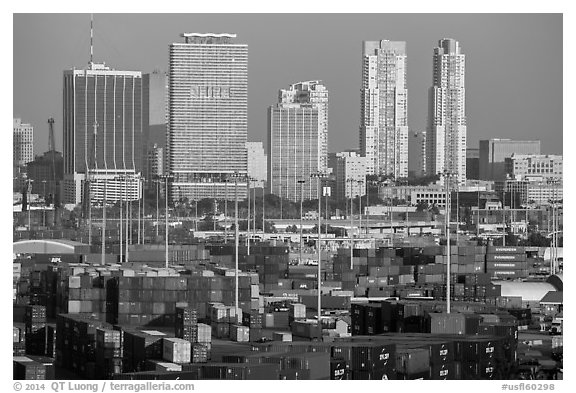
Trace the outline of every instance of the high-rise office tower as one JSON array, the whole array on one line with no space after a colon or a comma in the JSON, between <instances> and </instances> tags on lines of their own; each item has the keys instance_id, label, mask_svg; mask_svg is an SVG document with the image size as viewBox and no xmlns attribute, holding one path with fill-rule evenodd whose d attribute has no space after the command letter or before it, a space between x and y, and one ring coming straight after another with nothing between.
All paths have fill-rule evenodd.
<instances>
[{"instance_id":1,"label":"high-rise office tower","mask_svg":"<svg viewBox=\"0 0 576 393\"><path fill-rule=\"evenodd\" d=\"M93 200L103 200L104 180L106 180L106 196L108 203L121 199L136 200L141 193L140 183L136 178L141 175L143 164L143 131L147 120L146 109L143 104L143 84L142 73L138 71L120 71L111 69L103 64L90 62L88 68L80 70L76 69L64 71L63 100L63 119L64 190L63 203L79 204L83 197L83 184L89 175L92 181L91 195Z\"/></svg>"},{"instance_id":2,"label":"high-rise office tower","mask_svg":"<svg viewBox=\"0 0 576 393\"><path fill-rule=\"evenodd\" d=\"M28 162L32 162L34 159L33 144L33 127L29 124L25 124L18 118L13 118L13 165L19 167L25 166Z\"/></svg>"},{"instance_id":3,"label":"high-rise office tower","mask_svg":"<svg viewBox=\"0 0 576 393\"><path fill-rule=\"evenodd\" d=\"M246 142L248 162L248 176L253 179L250 183L250 188L264 188L267 177L267 156L264 151L263 142Z\"/></svg>"},{"instance_id":4,"label":"high-rise office tower","mask_svg":"<svg viewBox=\"0 0 576 393\"><path fill-rule=\"evenodd\" d=\"M247 139L248 45L233 43L236 34L184 33L184 42L171 44L169 48L169 89L167 153L167 170L173 177L170 188L170 192L174 199L180 196L195 200L206 198L224 198L226 190L225 180L236 172L242 175L247 175L247 153L245 144ZM243 199L246 195L246 182L238 182L238 196Z\"/></svg>"},{"instance_id":5,"label":"high-rise office tower","mask_svg":"<svg viewBox=\"0 0 576 393\"><path fill-rule=\"evenodd\" d=\"M408 176L408 122L407 113L406 54L406 43L401 41L363 41L361 102L360 149L362 155L368 158L368 174L390 175L396 178Z\"/></svg>"},{"instance_id":6,"label":"high-rise office tower","mask_svg":"<svg viewBox=\"0 0 576 393\"><path fill-rule=\"evenodd\" d=\"M318 81L309 81L293 84L288 89L279 91L279 103L269 108L268 115L268 149L269 153L268 186L270 192L278 196L295 201L299 200L302 192L302 199L317 199L317 178L309 175L321 172L326 173L328 161L327 147L328 121L328 90Z\"/></svg>"},{"instance_id":7,"label":"high-rise office tower","mask_svg":"<svg viewBox=\"0 0 576 393\"><path fill-rule=\"evenodd\" d=\"M459 42L453 39L446 38L439 41L439 45L434 49L433 62L433 84L429 91L429 102L428 125L426 137L427 150L426 154L427 170L428 175L434 175L447 171L456 175L460 184L465 184L466 178L466 136L467 132L466 123L465 96L465 56L462 52Z\"/></svg>"}]
</instances>

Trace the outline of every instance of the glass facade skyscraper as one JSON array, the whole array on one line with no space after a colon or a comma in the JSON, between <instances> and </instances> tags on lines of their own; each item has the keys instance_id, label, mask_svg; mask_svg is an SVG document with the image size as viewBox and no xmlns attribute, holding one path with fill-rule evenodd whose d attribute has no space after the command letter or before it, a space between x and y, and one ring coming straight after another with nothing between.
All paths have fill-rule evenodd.
<instances>
[{"instance_id":1,"label":"glass facade skyscraper","mask_svg":"<svg viewBox=\"0 0 576 393\"><path fill-rule=\"evenodd\" d=\"M185 42L171 44L169 48L169 90L167 152L167 170L173 177L170 189L172 200L184 197L194 200L205 198L224 198L226 190L225 181L232 173L247 174L247 156L246 145L247 139L248 45L232 43L236 34L186 33L182 35ZM245 182L239 183L238 194L241 199L246 196Z\"/></svg>"},{"instance_id":2,"label":"glass facade skyscraper","mask_svg":"<svg viewBox=\"0 0 576 393\"><path fill-rule=\"evenodd\" d=\"M102 64L90 63L89 68L82 70L64 70L63 106L64 203L79 204L82 200L83 183L89 170L94 175L96 189L100 180L107 178L110 182L107 197L109 202L120 198L121 193L128 193L130 199L137 199L139 194L138 188L133 190L129 186L122 191L122 186L112 184L117 176L129 175L133 177L142 173L144 158L143 130L147 121L147 109L144 101L142 73L137 71L119 71L110 69ZM102 192L96 192L91 196L95 199L102 199Z\"/></svg>"},{"instance_id":3,"label":"glass facade skyscraper","mask_svg":"<svg viewBox=\"0 0 576 393\"><path fill-rule=\"evenodd\" d=\"M300 200L301 194L304 200L318 198L318 178L309 176L319 172L327 173L328 101L328 90L318 81L309 81L292 84L289 89L279 91L279 103L269 108L268 115L269 130L268 135L269 166L268 173L268 187L270 192L280 197L295 201Z\"/></svg>"}]
</instances>

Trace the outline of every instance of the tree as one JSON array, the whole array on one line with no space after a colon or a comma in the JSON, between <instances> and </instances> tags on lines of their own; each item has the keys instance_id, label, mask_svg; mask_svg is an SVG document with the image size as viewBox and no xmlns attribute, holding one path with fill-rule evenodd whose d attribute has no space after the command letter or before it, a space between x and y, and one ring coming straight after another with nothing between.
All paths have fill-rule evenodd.
<instances>
[{"instance_id":1,"label":"tree","mask_svg":"<svg viewBox=\"0 0 576 393\"><path fill-rule=\"evenodd\" d=\"M425 201L421 201L417 204L416 209L416 211L419 212L428 211L430 208L428 204L429 203L423 202Z\"/></svg>"},{"instance_id":2,"label":"tree","mask_svg":"<svg viewBox=\"0 0 576 393\"><path fill-rule=\"evenodd\" d=\"M285 230L285 232L297 233L299 231L297 226L295 225L290 225L292 226L287 226Z\"/></svg>"}]
</instances>

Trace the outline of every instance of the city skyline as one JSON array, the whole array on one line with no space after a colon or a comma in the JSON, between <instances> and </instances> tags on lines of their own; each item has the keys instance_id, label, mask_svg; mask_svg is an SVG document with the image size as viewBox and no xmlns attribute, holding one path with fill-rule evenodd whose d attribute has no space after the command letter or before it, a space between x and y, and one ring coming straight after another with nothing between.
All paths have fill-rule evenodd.
<instances>
[{"instance_id":1,"label":"city skyline","mask_svg":"<svg viewBox=\"0 0 576 393\"><path fill-rule=\"evenodd\" d=\"M467 87L468 147L475 147L480 139L496 138L535 139L545 131L548 137L542 141L543 154L562 153L562 15L459 15L395 15L392 21L390 15L314 15L322 21L323 30L309 35L294 48L286 45L287 40L297 40L301 33L288 37L282 25L275 22L290 15L205 15L195 24L195 15L103 15L95 14L95 59L117 69L136 69L145 73L167 69L168 31L177 30L186 31L193 24L196 31L234 31L250 47L248 140L265 141L266 108L276 94L277 86L287 85L294 80L321 79L331 90L329 151L339 151L357 147L360 107L361 65L359 59L363 40L389 39L406 41L408 49L408 89L410 93L408 122L410 132L426 128L427 90L432 83L431 72L433 48L442 37L451 37L459 41L467 54ZM36 127L35 154L43 152L47 143L47 117L55 116L57 148L61 149L62 124L59 95L61 90L53 87L53 68L85 67L88 59L89 29L89 15L14 15L14 61L23 66L14 69L14 115ZM55 53L54 59L33 60L40 53L34 53L33 31L49 24L48 36L63 34L52 28L55 20L68 21L71 30L77 31L75 46L67 36L45 42L60 42L49 49ZM128 35L136 37L149 19L153 17L159 27L173 20L170 28L148 38L144 52ZM538 45L551 72L540 73L538 62L528 49ZM274 45L263 45L268 38L257 35L273 24L277 26ZM343 19L362 26L345 34L334 29ZM296 51L304 52L312 61L297 61L289 56ZM489 20L491 29L481 35L476 33ZM500 47L507 47L510 41L515 41L513 53L507 53ZM120 22L132 27L129 34L125 30L117 31ZM387 28L377 28L367 22L379 20ZM489 40L497 38L501 45L485 45ZM479 60L490 54L496 61ZM31 84L39 93L30 97ZM30 71L37 69L36 64L42 64L42 72ZM324 42L320 51L313 43ZM498 85L498 95L489 96ZM263 17L261 24L249 23ZM297 15L302 21L312 16ZM420 30L409 29L417 23Z\"/></svg>"}]
</instances>

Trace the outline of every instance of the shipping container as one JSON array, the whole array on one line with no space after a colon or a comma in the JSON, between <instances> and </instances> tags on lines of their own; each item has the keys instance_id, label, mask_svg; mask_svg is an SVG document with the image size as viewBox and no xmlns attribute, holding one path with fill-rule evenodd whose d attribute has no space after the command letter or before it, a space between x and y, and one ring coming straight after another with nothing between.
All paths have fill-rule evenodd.
<instances>
[{"instance_id":1,"label":"shipping container","mask_svg":"<svg viewBox=\"0 0 576 393\"><path fill-rule=\"evenodd\" d=\"M190 363L191 359L191 343L185 340L177 338L163 338L163 359L168 361L172 363Z\"/></svg>"}]
</instances>

